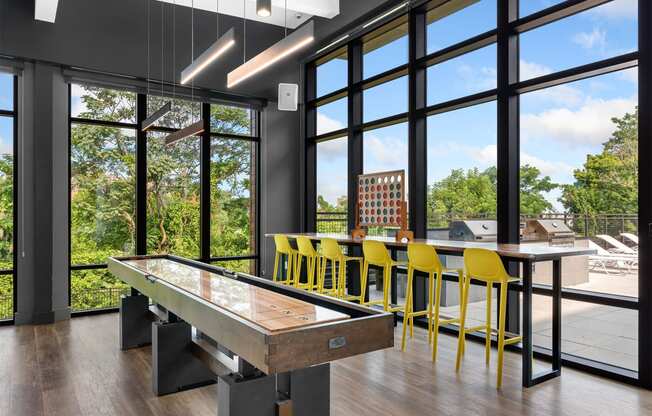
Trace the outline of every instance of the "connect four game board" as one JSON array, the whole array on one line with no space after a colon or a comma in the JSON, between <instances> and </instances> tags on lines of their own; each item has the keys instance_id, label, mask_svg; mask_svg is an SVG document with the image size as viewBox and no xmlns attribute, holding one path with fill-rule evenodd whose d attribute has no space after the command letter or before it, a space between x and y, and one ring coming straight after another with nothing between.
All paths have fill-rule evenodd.
<instances>
[{"instance_id":1,"label":"connect four game board","mask_svg":"<svg viewBox=\"0 0 652 416\"><path fill-rule=\"evenodd\" d=\"M404 207L405 195L405 172L401 170L358 175L358 186L359 226L402 226L402 207Z\"/></svg>"}]
</instances>

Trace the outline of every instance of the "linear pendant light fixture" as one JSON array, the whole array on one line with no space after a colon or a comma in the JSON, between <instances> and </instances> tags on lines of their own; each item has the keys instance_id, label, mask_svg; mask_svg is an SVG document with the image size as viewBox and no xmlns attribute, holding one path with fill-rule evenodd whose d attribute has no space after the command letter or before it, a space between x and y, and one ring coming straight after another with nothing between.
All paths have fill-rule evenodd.
<instances>
[{"instance_id":1,"label":"linear pendant light fixture","mask_svg":"<svg viewBox=\"0 0 652 416\"><path fill-rule=\"evenodd\" d=\"M272 11L271 4L271 0L256 0L256 14L261 17L267 17L271 16L271 9Z\"/></svg>"},{"instance_id":2,"label":"linear pendant light fixture","mask_svg":"<svg viewBox=\"0 0 652 416\"><path fill-rule=\"evenodd\" d=\"M219 36L219 0L216 3L217 40L214 43L195 59L181 72L181 84L186 84L234 45L235 45L235 33L233 28L229 29L224 35Z\"/></svg>"},{"instance_id":3,"label":"linear pendant light fixture","mask_svg":"<svg viewBox=\"0 0 652 416\"><path fill-rule=\"evenodd\" d=\"M181 72L181 84L186 84L197 75L235 44L235 33L233 28L231 28L200 55L188 66Z\"/></svg>"},{"instance_id":4,"label":"linear pendant light fixture","mask_svg":"<svg viewBox=\"0 0 652 416\"><path fill-rule=\"evenodd\" d=\"M227 87L231 88L252 76L314 41L314 22L311 20L280 41L270 47L232 71L227 74Z\"/></svg>"}]
</instances>

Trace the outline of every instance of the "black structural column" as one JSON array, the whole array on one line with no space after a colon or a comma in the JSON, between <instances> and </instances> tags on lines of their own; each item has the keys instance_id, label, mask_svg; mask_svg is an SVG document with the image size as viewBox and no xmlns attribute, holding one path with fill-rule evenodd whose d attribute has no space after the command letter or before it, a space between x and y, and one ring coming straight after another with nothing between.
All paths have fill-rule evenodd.
<instances>
[{"instance_id":1,"label":"black structural column","mask_svg":"<svg viewBox=\"0 0 652 416\"><path fill-rule=\"evenodd\" d=\"M409 228L413 230L416 238L427 238L427 212L426 208L427 188L427 144L426 140L427 126L425 110L427 85L426 80L426 68L415 64L416 60L426 55L426 15L425 6L410 10L409 17L409 107L409 139L408 143L409 151Z\"/></svg>"},{"instance_id":2,"label":"black structural column","mask_svg":"<svg viewBox=\"0 0 652 416\"><path fill-rule=\"evenodd\" d=\"M497 143L497 213L498 233L497 237L499 243L519 243L520 216L519 205L519 171L520 167L519 152L519 98L517 94L513 93L510 85L518 81L518 35L510 30L510 22L518 18L518 0L499 0L497 14L498 18L497 27ZM518 333L519 329L519 312L518 291L508 291L507 328L509 332ZM518 272L516 264L507 264L510 273L514 274Z\"/></svg>"},{"instance_id":3,"label":"black structural column","mask_svg":"<svg viewBox=\"0 0 652 416\"><path fill-rule=\"evenodd\" d=\"M638 195L639 215L638 227L639 243L639 274L638 278L639 292L639 314L638 319L639 325L638 346L639 380L641 385L648 389L652 388L652 357L649 353L652 349L652 292L652 281L649 277L652 270L652 196L648 190L652 187L652 166L649 162L652 158L652 81L652 3L648 0L639 0L638 4L639 16L638 28L639 32L638 42L639 46L639 125L638 129L639 173L639 191Z\"/></svg>"},{"instance_id":4,"label":"black structural column","mask_svg":"<svg viewBox=\"0 0 652 416\"><path fill-rule=\"evenodd\" d=\"M363 110L363 92L360 84L363 74L363 59L362 40L356 39L349 44L348 53L348 126L348 224L349 230L355 228L357 209L357 176L363 173L363 132L359 126L362 124Z\"/></svg>"},{"instance_id":5,"label":"black structural column","mask_svg":"<svg viewBox=\"0 0 652 416\"><path fill-rule=\"evenodd\" d=\"M209 263L211 255L210 239L211 235L211 220L210 216L211 212L211 179L210 174L211 146L210 123L211 118L210 109L210 104L202 103L202 118L204 130L201 136L200 149L200 245L200 257L201 261Z\"/></svg>"},{"instance_id":6,"label":"black structural column","mask_svg":"<svg viewBox=\"0 0 652 416\"><path fill-rule=\"evenodd\" d=\"M302 188L304 189L305 203L304 231L309 232L316 231L317 204L316 159L316 143L312 139L316 134L316 115L317 111L314 105L309 106L304 104L305 112L305 135L302 139L302 142L305 147L305 158L304 163L306 175L303 181ZM305 65L304 103L312 102L316 95L316 64L313 62Z\"/></svg>"},{"instance_id":7,"label":"black structural column","mask_svg":"<svg viewBox=\"0 0 652 416\"><path fill-rule=\"evenodd\" d=\"M136 231L135 254L140 255L145 255L147 251L146 235L147 183L147 133L140 128L142 121L147 118L147 96L144 94L137 94L137 121L138 129L136 135L136 199L135 203L136 215Z\"/></svg>"}]
</instances>

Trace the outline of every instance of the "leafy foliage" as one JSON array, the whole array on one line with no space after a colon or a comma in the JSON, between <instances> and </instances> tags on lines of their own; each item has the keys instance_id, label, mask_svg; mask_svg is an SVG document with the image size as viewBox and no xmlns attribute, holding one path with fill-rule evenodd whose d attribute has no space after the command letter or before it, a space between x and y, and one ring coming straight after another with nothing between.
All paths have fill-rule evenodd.
<instances>
[{"instance_id":1,"label":"leafy foliage","mask_svg":"<svg viewBox=\"0 0 652 416\"><path fill-rule=\"evenodd\" d=\"M135 249L135 130L82 124L75 124L71 132L71 198L72 264L104 264L108 256L133 254ZM147 140L147 253L171 253L192 258L199 257L200 225L200 138L192 137L166 147L164 143L165 132L149 132ZM249 255L253 250L251 220L255 214L252 196L255 156L252 141L221 138L212 138L211 144L211 243L213 256ZM77 310L113 306L125 286L104 269L73 271L71 278L73 308ZM133 122L135 118L135 97L132 93L85 87L81 100L85 108L77 117L89 119ZM246 109L215 105L210 107L212 131L236 134L248 134L250 127L250 112ZM173 100L172 112L159 122L160 126L179 128L196 121L200 115L200 104L181 100ZM228 263L228 268L250 271L249 260ZM159 108L168 99L149 97L150 112Z\"/></svg>"}]
</instances>

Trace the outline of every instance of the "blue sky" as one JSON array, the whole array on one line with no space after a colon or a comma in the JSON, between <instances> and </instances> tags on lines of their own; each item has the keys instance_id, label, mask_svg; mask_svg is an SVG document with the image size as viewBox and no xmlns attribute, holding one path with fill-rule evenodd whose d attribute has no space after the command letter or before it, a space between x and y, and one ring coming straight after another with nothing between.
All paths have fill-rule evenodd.
<instances>
[{"instance_id":1,"label":"blue sky","mask_svg":"<svg viewBox=\"0 0 652 416\"><path fill-rule=\"evenodd\" d=\"M589 79L523 95L521 99L521 163L534 165L558 183L573 183L573 170L582 167L587 155L600 152L602 143L608 139L613 131L612 117L620 117L633 110L637 102L637 70L633 69ZM521 35L520 78L527 79L637 50L637 0L616 0L601 6ZM496 106L493 102L428 117L428 184L447 176L452 169L486 168L496 163ZM427 98L430 105L494 88L496 84L496 46L489 46L429 68ZM495 27L495 0L482 0L457 13L432 22L428 28L428 52L433 52ZM364 171L369 172L380 170L407 169L407 126L402 124L366 132L364 136ZM346 138L318 145L318 192L333 204L339 195L346 195ZM364 122L407 111L407 78L400 78L364 92ZM364 55L363 63L365 78L407 62L407 39L402 38ZM335 59L317 68L317 95L322 95L346 85L346 60ZM318 109L317 129L320 134L345 127L347 112L346 98ZM559 2L551 0L521 0L520 15L525 15ZM561 209L558 191L547 196L557 209Z\"/></svg>"},{"instance_id":2,"label":"blue sky","mask_svg":"<svg viewBox=\"0 0 652 416\"><path fill-rule=\"evenodd\" d=\"M3 154L9 153L9 154L13 153L13 122L12 118L6 117L0 117L0 153ZM0 73L0 109L5 110L13 110L13 75L2 73Z\"/></svg>"}]
</instances>

